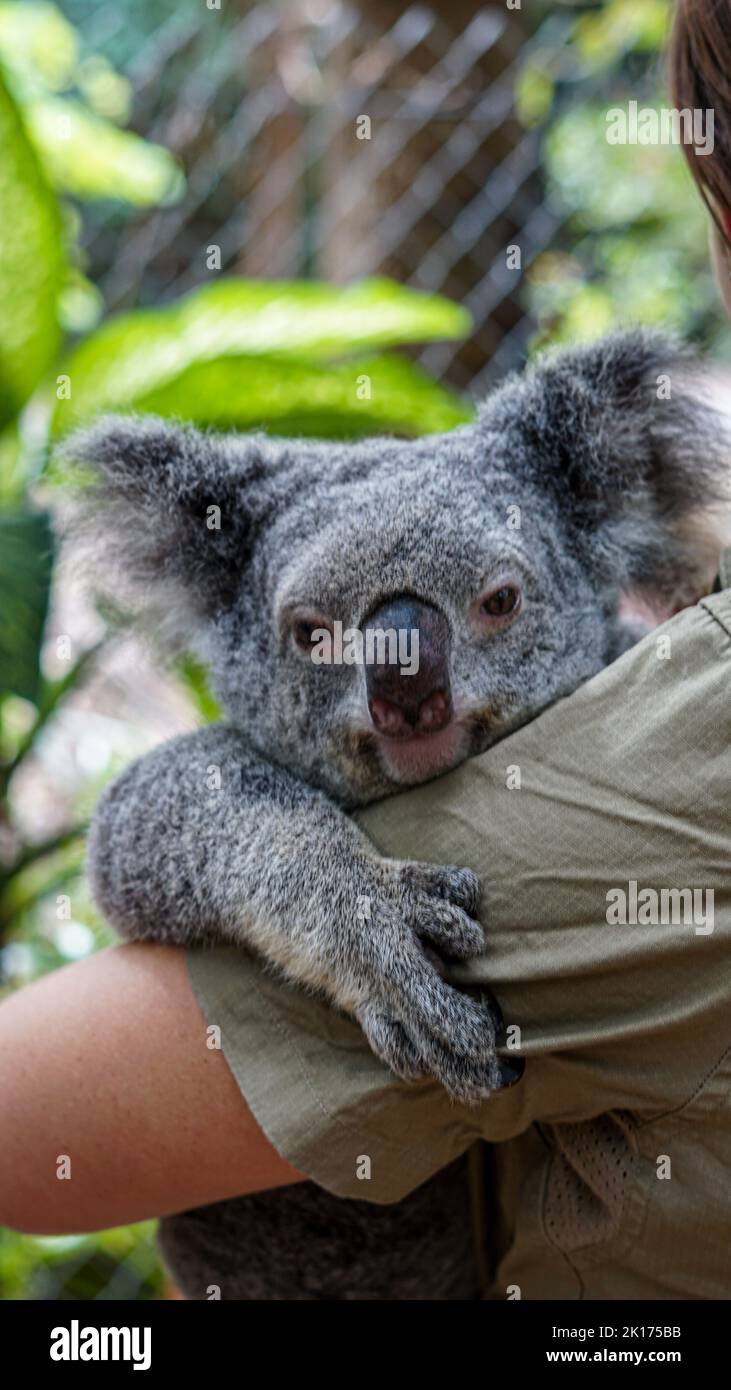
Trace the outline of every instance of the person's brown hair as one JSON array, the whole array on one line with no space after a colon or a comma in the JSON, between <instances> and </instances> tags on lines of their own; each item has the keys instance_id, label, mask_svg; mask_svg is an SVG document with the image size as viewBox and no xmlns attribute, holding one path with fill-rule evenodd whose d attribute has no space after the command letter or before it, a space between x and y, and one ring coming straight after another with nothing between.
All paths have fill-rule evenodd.
<instances>
[{"instance_id":1,"label":"person's brown hair","mask_svg":"<svg viewBox=\"0 0 731 1390\"><path fill-rule=\"evenodd\" d=\"M695 181L726 243L731 245L731 6L728 0L678 0L669 53L670 82L673 105L679 109L704 110L712 109L714 113L714 149L709 155L699 155L691 142L683 142L683 149Z\"/></svg>"}]
</instances>

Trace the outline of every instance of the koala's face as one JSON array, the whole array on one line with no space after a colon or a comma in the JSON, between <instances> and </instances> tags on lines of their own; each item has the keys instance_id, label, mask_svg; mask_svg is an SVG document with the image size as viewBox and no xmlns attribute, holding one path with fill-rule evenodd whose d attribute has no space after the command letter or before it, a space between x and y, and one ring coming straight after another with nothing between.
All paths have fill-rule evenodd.
<instances>
[{"instance_id":1,"label":"koala's face","mask_svg":"<svg viewBox=\"0 0 731 1390\"><path fill-rule=\"evenodd\" d=\"M96 480L81 499L102 569L118 588L126 580L135 602L205 658L226 714L261 752L351 805L436 776L493 743L598 670L617 650L619 593L632 587L677 606L701 593L721 544L704 516L728 497L729 441L727 422L699 399L685 360L662 336L635 331L555 356L494 392L470 427L413 442L379 439L348 445L202 434L155 419L108 418L70 440L66 454L92 467Z\"/></svg>"},{"instance_id":2,"label":"koala's face","mask_svg":"<svg viewBox=\"0 0 731 1390\"><path fill-rule=\"evenodd\" d=\"M263 751L351 804L433 777L481 751L599 669L607 658L614 627L603 596L573 551L557 503L526 480L517 480L501 440L482 428L472 427L410 444L381 441L350 447L345 468L336 448L314 487L295 498L257 540L248 579L234 605L220 614L208 646L215 687L232 721L244 728Z\"/></svg>"}]
</instances>

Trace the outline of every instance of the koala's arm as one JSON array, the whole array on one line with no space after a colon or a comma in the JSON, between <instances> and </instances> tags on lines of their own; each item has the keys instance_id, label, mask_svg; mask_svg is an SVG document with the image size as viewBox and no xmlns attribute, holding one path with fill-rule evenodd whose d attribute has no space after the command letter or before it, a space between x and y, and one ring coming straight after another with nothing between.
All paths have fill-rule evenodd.
<instances>
[{"instance_id":1,"label":"koala's arm","mask_svg":"<svg viewBox=\"0 0 731 1390\"><path fill-rule=\"evenodd\" d=\"M374 1050L402 1077L431 1072L456 1096L474 1100L510 1080L495 1053L496 1012L445 984L434 949L455 957L476 953L482 944L482 931L473 918L479 886L469 870L387 860L378 855L358 827L323 795L256 755L233 728L213 726L166 743L128 768L105 792L95 814L89 838L89 870L94 897L109 923L125 938L182 944L226 942L252 947L296 982L323 991L332 1002L357 1018Z\"/></svg>"}]
</instances>

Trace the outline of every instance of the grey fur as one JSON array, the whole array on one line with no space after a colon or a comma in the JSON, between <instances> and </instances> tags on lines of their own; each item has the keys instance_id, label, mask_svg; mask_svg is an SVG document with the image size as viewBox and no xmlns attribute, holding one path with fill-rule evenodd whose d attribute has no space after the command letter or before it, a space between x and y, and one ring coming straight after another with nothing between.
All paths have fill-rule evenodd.
<instances>
[{"instance_id":1,"label":"grey fur","mask_svg":"<svg viewBox=\"0 0 731 1390\"><path fill-rule=\"evenodd\" d=\"M161 1226L161 1249L182 1293L193 1299L213 1298L213 1285L225 1300L350 1301L467 1301L477 1296L478 1286L466 1160L461 1158L398 1203L378 1206L363 1200L343 1201L310 1183L225 1201L166 1219Z\"/></svg>"},{"instance_id":2,"label":"grey fur","mask_svg":"<svg viewBox=\"0 0 731 1390\"><path fill-rule=\"evenodd\" d=\"M479 887L469 869L397 863L379 857L345 812L396 790L399 783L370 727L361 666L315 667L293 644L288 619L302 605L356 628L389 597L405 593L439 606L449 621L451 681L461 733L447 765L479 753L591 676L635 638L617 617L620 593L633 588L676 605L695 597L706 581L716 532L707 517L727 502L728 439L721 422L697 397L686 355L662 336L636 331L542 360L521 378L511 378L485 402L474 425L416 441L373 439L352 445L208 435L150 418L106 418L71 439L64 453L94 471L80 508L80 530L115 596L205 660L228 721L163 745L128 769L102 796L90 834L89 865L96 901L122 936L187 944L220 940L249 945L296 982L325 992L334 1004L358 1018L375 1052L403 1078L428 1070L459 1100L480 1100L511 1079L495 1057L496 1013L445 984L433 953L464 957L479 951L483 937L474 917ZM525 603L517 621L489 634L476 632L469 614L478 595L506 573L522 583ZM657 377L670 376L671 399L658 398ZM205 525L209 507L221 508L221 530ZM521 529L506 524L514 506L520 507ZM357 915L363 898L370 902L370 919Z\"/></svg>"}]
</instances>

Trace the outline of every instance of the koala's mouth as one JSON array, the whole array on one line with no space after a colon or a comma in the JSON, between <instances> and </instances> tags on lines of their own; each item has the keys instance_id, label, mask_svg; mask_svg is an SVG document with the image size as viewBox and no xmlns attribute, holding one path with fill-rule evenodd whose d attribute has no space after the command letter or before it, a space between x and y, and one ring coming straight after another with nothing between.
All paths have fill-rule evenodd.
<instances>
[{"instance_id":1,"label":"koala's mouth","mask_svg":"<svg viewBox=\"0 0 731 1390\"><path fill-rule=\"evenodd\" d=\"M393 739L376 735L374 742L382 770L390 781L403 785L413 785L440 775L452 769L469 754L471 741L469 729L453 720L449 725L435 733L419 733L409 737Z\"/></svg>"}]
</instances>

